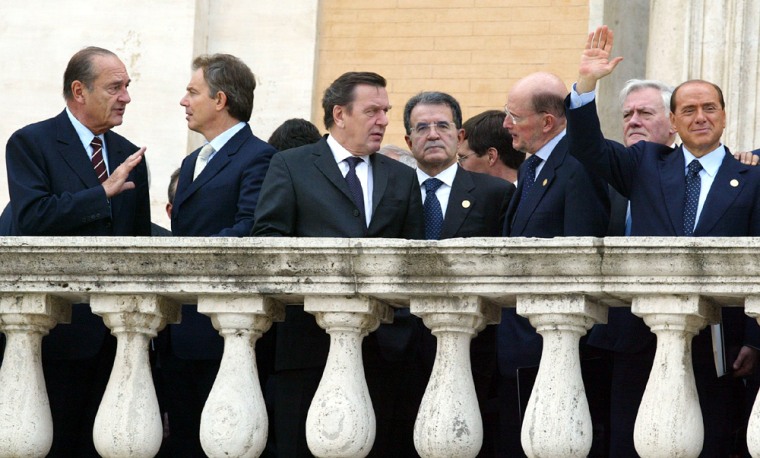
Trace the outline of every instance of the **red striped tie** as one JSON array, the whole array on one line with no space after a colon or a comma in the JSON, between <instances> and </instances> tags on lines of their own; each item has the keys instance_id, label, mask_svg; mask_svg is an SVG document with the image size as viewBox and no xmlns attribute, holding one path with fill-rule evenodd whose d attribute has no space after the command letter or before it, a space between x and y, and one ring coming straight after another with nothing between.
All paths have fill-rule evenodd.
<instances>
[{"instance_id":1,"label":"red striped tie","mask_svg":"<svg viewBox=\"0 0 760 458\"><path fill-rule=\"evenodd\" d=\"M97 136L92 139L91 145L93 149L93 153L91 161L96 174L100 182L103 183L108 177L106 168L102 152L102 140Z\"/></svg>"}]
</instances>

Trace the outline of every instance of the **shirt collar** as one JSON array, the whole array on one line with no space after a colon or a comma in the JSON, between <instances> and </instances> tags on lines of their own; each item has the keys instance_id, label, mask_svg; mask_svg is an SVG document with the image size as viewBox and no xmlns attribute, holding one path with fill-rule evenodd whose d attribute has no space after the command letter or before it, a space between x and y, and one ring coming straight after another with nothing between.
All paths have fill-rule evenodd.
<instances>
[{"instance_id":1,"label":"shirt collar","mask_svg":"<svg viewBox=\"0 0 760 458\"><path fill-rule=\"evenodd\" d=\"M208 142L213 147L215 152L217 152L221 150L227 142L245 126L245 123L241 121L236 124L215 137L215 138Z\"/></svg>"},{"instance_id":2,"label":"shirt collar","mask_svg":"<svg viewBox=\"0 0 760 458\"><path fill-rule=\"evenodd\" d=\"M716 175L722 163L726 153L724 144L720 144L717 148L700 158L696 158L691 152L689 152L685 146L682 147L685 163L685 170L694 159L700 160L699 161L706 173L713 177Z\"/></svg>"},{"instance_id":3,"label":"shirt collar","mask_svg":"<svg viewBox=\"0 0 760 458\"><path fill-rule=\"evenodd\" d=\"M457 171L458 163L454 162L453 164L434 177L450 187L452 187L454 179L456 175ZM418 179L421 186L427 179L431 177L420 169L418 167L416 170Z\"/></svg>"},{"instance_id":4,"label":"shirt collar","mask_svg":"<svg viewBox=\"0 0 760 458\"><path fill-rule=\"evenodd\" d=\"M326 140L333 154L336 163L340 163L349 157L358 157L362 159L365 163L369 160L369 156L356 156L352 154L339 143L332 135L328 135L327 140Z\"/></svg>"},{"instance_id":5,"label":"shirt collar","mask_svg":"<svg viewBox=\"0 0 760 458\"><path fill-rule=\"evenodd\" d=\"M536 152L535 155L541 158L544 162L547 161L555 147L562 139L566 135L566 130L564 130L554 137Z\"/></svg>"},{"instance_id":6,"label":"shirt collar","mask_svg":"<svg viewBox=\"0 0 760 458\"><path fill-rule=\"evenodd\" d=\"M65 110L80 140L86 151L87 151L95 135L74 116L71 112L67 106ZM98 136L104 141L104 135L102 134ZM105 144L105 141L102 142Z\"/></svg>"}]
</instances>

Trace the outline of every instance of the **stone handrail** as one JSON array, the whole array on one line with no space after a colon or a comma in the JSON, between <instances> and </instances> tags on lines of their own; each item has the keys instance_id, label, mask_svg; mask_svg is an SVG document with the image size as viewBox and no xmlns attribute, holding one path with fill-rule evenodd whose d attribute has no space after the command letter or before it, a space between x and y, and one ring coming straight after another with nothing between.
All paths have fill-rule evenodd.
<instances>
[{"instance_id":1,"label":"stone handrail","mask_svg":"<svg viewBox=\"0 0 760 458\"><path fill-rule=\"evenodd\" d=\"M8 338L0 378L0 451L7 456L44 456L52 442L52 422L40 364L40 341L52 326L69 320L71 303L89 303L117 338L117 358L92 433L102 456L154 456L161 444L161 422L148 360L148 340L167 324L180 321L180 303L197 303L226 340L220 372L202 414L201 441L208 456L258 456L264 448L268 423L255 368L255 342L283 313L283 303L302 303L332 338L328 363L307 420L307 443L316 456L364 456L371 450L376 426L361 361L361 340L381 323L392 319L392 306L409 306L438 337L436 364L413 431L417 450L424 457L474 457L480 449L483 431L469 366L469 341L484 326L498 321L500 307L517 307L518 313L529 318L544 340L543 357L522 429L522 445L529 456L587 456L591 446L591 421L580 372L577 341L594 323L606 321L607 306L631 305L659 337L656 358L680 361L691 355L687 339L718 316L720 306L744 305L746 313L755 318L760 312L760 240L745 238L667 238L459 239L434 242L382 239L216 238L0 238L0 329ZM698 456L703 435L691 366L675 370L653 369L636 425L635 442L641 456ZM760 411L753 410L748 433L749 450L760 457ZM687 427L672 419L674 413L694 423Z\"/></svg>"}]
</instances>

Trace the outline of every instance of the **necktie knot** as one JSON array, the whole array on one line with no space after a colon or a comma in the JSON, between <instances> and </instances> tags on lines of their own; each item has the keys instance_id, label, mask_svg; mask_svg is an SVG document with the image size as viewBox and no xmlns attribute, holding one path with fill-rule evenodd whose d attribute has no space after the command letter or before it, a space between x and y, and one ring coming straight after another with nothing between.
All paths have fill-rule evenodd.
<instances>
[{"instance_id":1,"label":"necktie knot","mask_svg":"<svg viewBox=\"0 0 760 458\"><path fill-rule=\"evenodd\" d=\"M359 163L364 162L362 158L354 156L345 159L345 162L347 162L351 171L355 171L355 170Z\"/></svg>"},{"instance_id":2,"label":"necktie knot","mask_svg":"<svg viewBox=\"0 0 760 458\"><path fill-rule=\"evenodd\" d=\"M694 175L698 174L703 168L699 160L695 159L689 163L688 168L688 173L693 176Z\"/></svg>"},{"instance_id":3,"label":"necktie knot","mask_svg":"<svg viewBox=\"0 0 760 458\"><path fill-rule=\"evenodd\" d=\"M213 147L209 142L202 147L197 159L196 162L193 179L196 179L208 163L210 157L215 151Z\"/></svg>"},{"instance_id":4,"label":"necktie knot","mask_svg":"<svg viewBox=\"0 0 760 458\"><path fill-rule=\"evenodd\" d=\"M538 166L542 161L542 158L539 157L535 155L531 155L531 157L526 160L528 169L532 171L535 175L535 172Z\"/></svg>"},{"instance_id":5,"label":"necktie knot","mask_svg":"<svg viewBox=\"0 0 760 458\"><path fill-rule=\"evenodd\" d=\"M99 148L102 148L102 141L100 138L100 137L95 136L91 142L90 144L93 148L95 150Z\"/></svg>"},{"instance_id":6,"label":"necktie knot","mask_svg":"<svg viewBox=\"0 0 760 458\"><path fill-rule=\"evenodd\" d=\"M436 178L428 178L428 179L424 181L425 188L427 194L434 193L438 190L443 183L442 181Z\"/></svg>"}]
</instances>

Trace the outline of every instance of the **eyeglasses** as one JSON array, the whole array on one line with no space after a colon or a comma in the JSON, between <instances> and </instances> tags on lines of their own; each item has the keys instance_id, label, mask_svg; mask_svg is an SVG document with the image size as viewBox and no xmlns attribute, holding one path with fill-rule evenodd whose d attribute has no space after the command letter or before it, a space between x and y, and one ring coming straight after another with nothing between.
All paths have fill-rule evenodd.
<instances>
[{"instance_id":1,"label":"eyeglasses","mask_svg":"<svg viewBox=\"0 0 760 458\"><path fill-rule=\"evenodd\" d=\"M463 155L458 155L457 160L460 165L470 157L476 154L475 152L469 154Z\"/></svg>"},{"instance_id":2,"label":"eyeglasses","mask_svg":"<svg viewBox=\"0 0 760 458\"><path fill-rule=\"evenodd\" d=\"M430 133L431 129L435 129L439 134L447 133L451 131L453 127L453 123L445 121L440 121L433 123L420 123L415 126L410 130L414 131L417 135L426 135Z\"/></svg>"},{"instance_id":3,"label":"eyeglasses","mask_svg":"<svg viewBox=\"0 0 760 458\"><path fill-rule=\"evenodd\" d=\"M512 124L517 125L519 124L529 117L537 114L541 114L546 113L545 111L541 111L533 113L532 114L521 117L514 115L508 108L506 104L504 107L505 115L511 120Z\"/></svg>"}]
</instances>

